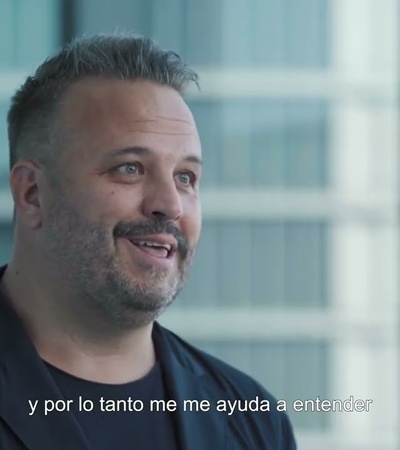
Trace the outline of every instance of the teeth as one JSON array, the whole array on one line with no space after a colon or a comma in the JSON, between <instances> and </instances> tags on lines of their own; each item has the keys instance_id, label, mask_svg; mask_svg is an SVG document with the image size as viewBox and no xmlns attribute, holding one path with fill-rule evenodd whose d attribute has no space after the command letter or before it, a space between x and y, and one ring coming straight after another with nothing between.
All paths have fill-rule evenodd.
<instances>
[{"instance_id":1,"label":"teeth","mask_svg":"<svg viewBox=\"0 0 400 450\"><path fill-rule=\"evenodd\" d=\"M152 242L146 241L136 241L135 244L138 245L145 245L151 247L157 247L164 248L168 251L170 251L172 247L171 246L170 244L160 244Z\"/></svg>"}]
</instances>

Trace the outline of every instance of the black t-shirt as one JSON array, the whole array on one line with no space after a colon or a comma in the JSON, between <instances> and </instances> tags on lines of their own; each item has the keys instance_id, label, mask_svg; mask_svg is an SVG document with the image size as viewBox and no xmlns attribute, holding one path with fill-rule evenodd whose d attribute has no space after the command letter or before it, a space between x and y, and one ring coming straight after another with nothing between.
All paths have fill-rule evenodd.
<instances>
[{"instance_id":1,"label":"black t-shirt","mask_svg":"<svg viewBox=\"0 0 400 450\"><path fill-rule=\"evenodd\" d=\"M171 412L157 411L153 406L153 411L150 411L150 400L168 400L164 384L160 365L156 364L150 373L143 378L134 382L116 385L105 384L87 381L68 374L46 363L48 369L66 400L73 400L70 409L73 413L87 438L93 450L159 450L178 450L177 441Z\"/></svg>"}]
</instances>

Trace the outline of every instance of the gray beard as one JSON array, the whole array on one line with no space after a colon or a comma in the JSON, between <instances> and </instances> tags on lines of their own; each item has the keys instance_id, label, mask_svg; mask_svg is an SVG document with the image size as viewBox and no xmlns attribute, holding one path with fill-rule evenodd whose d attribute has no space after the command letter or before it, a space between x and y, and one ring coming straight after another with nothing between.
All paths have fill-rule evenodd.
<instances>
[{"instance_id":1,"label":"gray beard","mask_svg":"<svg viewBox=\"0 0 400 450\"><path fill-rule=\"evenodd\" d=\"M49 262L60 278L72 299L73 304L63 305L68 309L76 311L76 315L81 315L78 320L87 318L87 326L91 323L103 324L107 328L116 332L131 330L147 325L156 319L175 299L183 287L195 250L188 250L185 259L180 265L175 275L159 269L151 268L142 277L144 281L135 283L123 270L116 253L116 240L113 241L109 233L100 224L90 222L81 216L64 199L51 209L46 256Z\"/></svg>"}]
</instances>

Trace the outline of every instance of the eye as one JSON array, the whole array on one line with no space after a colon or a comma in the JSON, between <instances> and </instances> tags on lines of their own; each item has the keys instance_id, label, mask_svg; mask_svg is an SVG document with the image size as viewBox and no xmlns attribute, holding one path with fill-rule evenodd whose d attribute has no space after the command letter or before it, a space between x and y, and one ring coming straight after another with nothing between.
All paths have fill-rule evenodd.
<instances>
[{"instance_id":1,"label":"eye","mask_svg":"<svg viewBox=\"0 0 400 450\"><path fill-rule=\"evenodd\" d=\"M187 186L194 185L196 180L196 177L194 173L189 171L185 171L178 174L178 178L179 180L182 184Z\"/></svg>"},{"instance_id":2,"label":"eye","mask_svg":"<svg viewBox=\"0 0 400 450\"><path fill-rule=\"evenodd\" d=\"M134 162L129 162L131 163L126 163L116 168L116 171L122 174L129 175L135 175L139 173L140 171L140 166L138 163Z\"/></svg>"}]
</instances>

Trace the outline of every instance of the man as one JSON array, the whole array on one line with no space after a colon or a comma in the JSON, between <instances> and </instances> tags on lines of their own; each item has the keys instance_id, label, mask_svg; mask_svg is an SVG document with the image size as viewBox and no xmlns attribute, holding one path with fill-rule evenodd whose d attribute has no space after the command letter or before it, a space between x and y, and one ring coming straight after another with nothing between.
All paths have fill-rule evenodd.
<instances>
[{"instance_id":1,"label":"man","mask_svg":"<svg viewBox=\"0 0 400 450\"><path fill-rule=\"evenodd\" d=\"M194 120L182 97L188 82L197 83L197 76L176 54L162 50L149 40L138 37L97 36L76 41L45 62L14 96L8 116L10 155L10 186L15 204L15 248L9 265L1 269L0 334L0 449L59 450L103 449L272 450L291 450L296 447L287 415L276 411L276 401L252 379L218 360L194 348L154 321L174 299L182 288L198 242L201 225L199 186L201 171L201 147ZM270 411L217 411L218 400L270 402ZM192 403L184 406L185 400L203 401L201 408Z\"/></svg>"}]
</instances>

